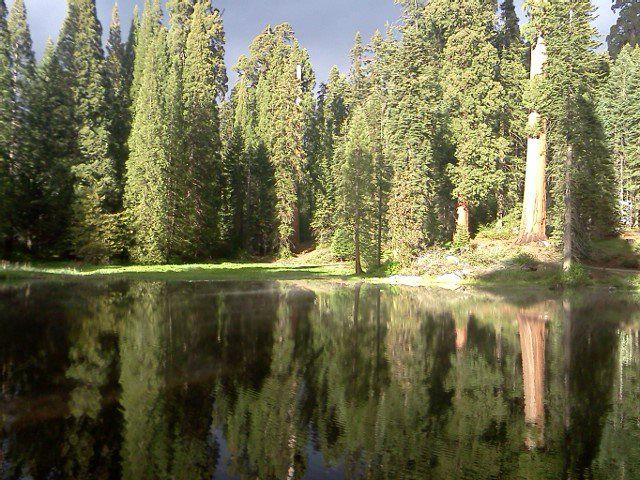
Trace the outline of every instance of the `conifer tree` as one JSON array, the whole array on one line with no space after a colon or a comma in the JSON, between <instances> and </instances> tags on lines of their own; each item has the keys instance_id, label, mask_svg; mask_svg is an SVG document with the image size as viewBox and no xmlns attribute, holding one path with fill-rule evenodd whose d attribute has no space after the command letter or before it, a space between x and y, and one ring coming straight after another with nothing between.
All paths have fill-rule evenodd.
<instances>
[{"instance_id":1,"label":"conifer tree","mask_svg":"<svg viewBox=\"0 0 640 480\"><path fill-rule=\"evenodd\" d=\"M167 44L170 66L167 76L163 80L165 84L165 98L167 138L166 143L169 166L168 183L168 207L171 228L168 246L172 255L176 256L191 255L197 245L191 237L193 233L193 218L189 193L190 184L192 180L190 168L186 168L189 161L186 154L187 145L184 134L186 116L183 92L183 74L186 52L186 43L191 24L191 18L195 0L173 0L167 4L169 16L169 29L167 33Z\"/></svg>"},{"instance_id":2,"label":"conifer tree","mask_svg":"<svg viewBox=\"0 0 640 480\"><path fill-rule=\"evenodd\" d=\"M608 48L610 56L615 59L625 45L634 46L640 45L640 0L612 0L612 9L619 14L616 23L611 27L610 32L607 38Z\"/></svg>"},{"instance_id":3,"label":"conifer tree","mask_svg":"<svg viewBox=\"0 0 640 480\"><path fill-rule=\"evenodd\" d=\"M504 93L503 110L500 114L499 121L499 135L508 142L508 147L503 158L499 159L499 169L504 172L505 179L498 189L496 202L498 222L513 208L520 202L524 179L524 159L526 148L526 134L527 112L524 103L524 95L527 78L527 70L525 64L526 51L524 42L520 34L519 21L513 0L504 0L500 6L500 20L496 45L499 56L499 79Z\"/></svg>"},{"instance_id":4,"label":"conifer tree","mask_svg":"<svg viewBox=\"0 0 640 480\"><path fill-rule=\"evenodd\" d=\"M388 73L385 66L388 62L389 47L390 41L384 39L378 30L371 39L368 49L371 56L367 69L367 73L369 85L369 94L364 106L371 139L373 162L373 181L375 204L374 210L375 236L375 263L378 268L382 265L383 249L387 241L389 192L391 184L392 169L385 148L386 143L385 132L385 121L388 104L386 94L388 86Z\"/></svg>"},{"instance_id":5,"label":"conifer tree","mask_svg":"<svg viewBox=\"0 0 640 480\"><path fill-rule=\"evenodd\" d=\"M72 107L73 99L61 67L53 42L48 41L37 69L34 87L33 111L34 115L34 132L36 136L36 145L34 158L37 162L39 174L36 181L39 187L38 194L32 197L34 210L32 214L32 225L39 255L65 255L69 249L68 229L71 211L70 207L73 197L73 187L71 171L72 160L75 149L75 136L69 127L73 124Z\"/></svg>"},{"instance_id":6,"label":"conifer tree","mask_svg":"<svg viewBox=\"0 0 640 480\"><path fill-rule=\"evenodd\" d=\"M11 215L12 235L22 248L32 249L34 241L32 229L33 214L31 201L37 190L37 177L41 170L37 164L34 135L33 96L35 73L35 59L24 0L15 0L11 8L8 18L8 32L10 40L11 98L11 136L9 146L9 176L11 187Z\"/></svg>"},{"instance_id":7,"label":"conifer tree","mask_svg":"<svg viewBox=\"0 0 640 480\"><path fill-rule=\"evenodd\" d=\"M618 199L624 223L629 227L636 227L640 219L640 96L640 47L634 47L624 46L613 63L609 76L600 92L598 110L608 136L608 140L616 167L616 175L618 195Z\"/></svg>"},{"instance_id":8,"label":"conifer tree","mask_svg":"<svg viewBox=\"0 0 640 480\"><path fill-rule=\"evenodd\" d=\"M321 85L316 120L318 122L319 134L315 166L315 206L312 227L314 231L315 237L319 244L327 245L332 237L335 226L334 218L335 210L335 184L333 176L333 161L336 142L342 134L343 126L348 114L347 102L348 92L348 85L345 76L338 70L337 66L333 66L330 71L327 83Z\"/></svg>"},{"instance_id":9,"label":"conifer tree","mask_svg":"<svg viewBox=\"0 0 640 480\"><path fill-rule=\"evenodd\" d=\"M598 57L594 50L597 45L596 32L592 24L594 9L589 0L566 0L554 2L532 1L527 3L535 30L543 34L547 44L548 58L535 100L543 116L549 119L549 154L553 179L552 185L553 213L552 224L558 238L562 232L565 269L571 268L572 262L587 253L590 239L612 234L617 230L618 217L615 206L615 182L612 162L604 143L604 136L594 111L595 106L594 89L597 85Z\"/></svg>"},{"instance_id":10,"label":"conifer tree","mask_svg":"<svg viewBox=\"0 0 640 480\"><path fill-rule=\"evenodd\" d=\"M5 241L8 237L10 224L9 220L10 210L10 197L9 160L11 136L11 117L12 107L10 57L10 38L7 23L7 8L4 0L0 0L0 248L3 249Z\"/></svg>"},{"instance_id":11,"label":"conifer tree","mask_svg":"<svg viewBox=\"0 0 640 480\"><path fill-rule=\"evenodd\" d=\"M115 164L118 193L117 204L121 205L121 198L124 187L124 166L129 153L127 143L131 127L131 117L130 84L128 67L127 46L122 42L121 29L117 3L113 7L112 16L106 48L106 77L108 84L109 116L111 139L111 151Z\"/></svg>"},{"instance_id":12,"label":"conifer tree","mask_svg":"<svg viewBox=\"0 0 640 480\"><path fill-rule=\"evenodd\" d=\"M368 92L365 59L365 49L360 32L357 32L354 41L350 54L351 65L349 73L349 82L351 90L349 97L349 103L355 106L363 104Z\"/></svg>"},{"instance_id":13,"label":"conifer tree","mask_svg":"<svg viewBox=\"0 0 640 480\"><path fill-rule=\"evenodd\" d=\"M421 8L417 8L413 2L407 2L403 15L404 23L401 28L402 40L391 45L388 66L387 103L385 119L385 151L393 170L389 200L389 250L392 260L407 266L432 242L440 237L447 229L443 225L443 212L436 187L438 178L442 178L443 168L436 160L434 148L437 126L439 122L438 46Z\"/></svg>"},{"instance_id":14,"label":"conifer tree","mask_svg":"<svg viewBox=\"0 0 640 480\"><path fill-rule=\"evenodd\" d=\"M75 255L88 260L104 261L119 254L122 250L118 218L114 214L118 206L118 193L115 163L110 153L111 138L109 128L107 87L106 82L100 23L97 18L95 0L70 0L68 13L60 46L72 93L75 122L74 126L77 137L73 163L73 170L75 187L71 228L71 236Z\"/></svg>"},{"instance_id":15,"label":"conifer tree","mask_svg":"<svg viewBox=\"0 0 640 480\"><path fill-rule=\"evenodd\" d=\"M300 235L300 185L305 181L304 176L308 171L305 139L311 116L307 110L313 104L312 93L315 81L307 52L300 47L289 24L285 23L274 27L268 26L254 40L249 48L250 55L239 59L238 66L255 102L251 107L255 118L254 132L257 140L258 152L267 152L275 177L276 212L277 244L281 255L286 256L298 247Z\"/></svg>"},{"instance_id":16,"label":"conifer tree","mask_svg":"<svg viewBox=\"0 0 640 480\"><path fill-rule=\"evenodd\" d=\"M367 125L364 106L361 105L355 109L349 122L348 130L337 151L334 172L337 184L336 189L336 220L338 224L338 233L334 240L348 239L348 249L352 252L355 263L355 274L363 274L363 257L370 257L373 250L375 199L374 157L372 150L370 132Z\"/></svg>"},{"instance_id":17,"label":"conifer tree","mask_svg":"<svg viewBox=\"0 0 640 480\"><path fill-rule=\"evenodd\" d=\"M136 101L142 78L144 68L146 64L146 58L147 52L151 47L155 39L155 29L158 23L162 22L162 12L160 7L160 3L156 0L144 0L143 14L135 33L135 50L131 91L131 100L135 108ZM134 22L136 21L134 16Z\"/></svg>"},{"instance_id":18,"label":"conifer tree","mask_svg":"<svg viewBox=\"0 0 640 480\"><path fill-rule=\"evenodd\" d=\"M129 95L131 98L131 88L133 80L135 60L135 54L137 39L140 27L140 22L138 5L134 5L133 14L126 43L124 46L124 65Z\"/></svg>"},{"instance_id":19,"label":"conifer tree","mask_svg":"<svg viewBox=\"0 0 640 480\"><path fill-rule=\"evenodd\" d=\"M222 167L220 153L220 137L217 98L225 93L226 85L226 69L224 65L224 34L220 13L212 8L210 0L197 0L194 6L185 46L185 58L182 76L183 103L185 112L184 129L180 134L184 139L186 164L178 167L185 168L188 173L188 179L185 191L177 191L180 197L188 200L181 205L179 214L186 219L182 232L192 244L191 253L192 258L207 258L213 254L220 241L220 224L222 185Z\"/></svg>"},{"instance_id":20,"label":"conifer tree","mask_svg":"<svg viewBox=\"0 0 640 480\"><path fill-rule=\"evenodd\" d=\"M166 263L169 259L171 248L171 227L170 178L171 168L168 147L168 125L165 92L163 82L169 71L169 62L166 30L160 23L159 6L156 0L153 7L148 3L142 17L142 24L149 28L145 33L145 45L138 44L144 54L136 50L136 64L144 57L144 65L138 77L139 88L135 101L132 129L129 143L130 155L127 161L125 195L124 200L128 224L131 231L132 241L129 251L132 260L142 263Z\"/></svg>"},{"instance_id":21,"label":"conifer tree","mask_svg":"<svg viewBox=\"0 0 640 480\"><path fill-rule=\"evenodd\" d=\"M455 20L448 33L443 53L444 58L442 82L444 101L450 116L450 126L455 147L456 164L449 169L457 200L458 218L456 225L456 242L465 243L469 240L469 208L477 206L488 199L505 180L504 171L499 168L498 160L504 158L507 148L505 141L496 130L497 121L504 110L504 91L501 84L494 78L494 68L499 63L497 50L491 42L492 32L489 28L491 20L488 2L477 0L466 0L456 3L451 12Z\"/></svg>"}]
</instances>

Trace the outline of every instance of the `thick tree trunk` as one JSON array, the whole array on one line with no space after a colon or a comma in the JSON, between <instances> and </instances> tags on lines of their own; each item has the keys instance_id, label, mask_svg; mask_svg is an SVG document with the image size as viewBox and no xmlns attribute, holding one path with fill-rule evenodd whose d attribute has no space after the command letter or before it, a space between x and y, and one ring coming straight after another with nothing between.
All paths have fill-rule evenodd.
<instances>
[{"instance_id":1,"label":"thick tree trunk","mask_svg":"<svg viewBox=\"0 0 640 480\"><path fill-rule=\"evenodd\" d=\"M572 191L573 147L568 144L566 154L565 177L565 203L563 241L563 268L565 272L571 269L575 255L574 254L574 233L573 229L574 215Z\"/></svg>"},{"instance_id":2,"label":"thick tree trunk","mask_svg":"<svg viewBox=\"0 0 640 480\"><path fill-rule=\"evenodd\" d=\"M457 211L456 234L458 236L463 235L468 238L469 234L469 207L467 202L463 200L459 200L457 206Z\"/></svg>"},{"instance_id":3,"label":"thick tree trunk","mask_svg":"<svg viewBox=\"0 0 640 480\"><path fill-rule=\"evenodd\" d=\"M537 136L529 135L527 145L527 154L524 197L522 219L518 243L523 244L538 241L546 240L546 138L544 122L538 112L532 111L529 116L529 128L534 129L539 127L540 131ZM547 59L546 47L543 38L539 36L535 45L532 49L531 70L531 81L543 73L543 66Z\"/></svg>"}]
</instances>

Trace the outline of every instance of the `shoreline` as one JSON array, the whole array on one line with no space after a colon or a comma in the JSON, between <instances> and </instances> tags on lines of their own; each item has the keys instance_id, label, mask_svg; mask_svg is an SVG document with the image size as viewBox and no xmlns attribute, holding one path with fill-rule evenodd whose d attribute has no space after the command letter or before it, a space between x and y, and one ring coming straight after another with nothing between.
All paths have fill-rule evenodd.
<instances>
[{"instance_id":1,"label":"shoreline","mask_svg":"<svg viewBox=\"0 0 640 480\"><path fill-rule=\"evenodd\" d=\"M359 282L384 285L439 288L450 290L473 288L492 288L513 287L542 288L555 290L588 288L594 287L626 291L640 291L640 270L630 270L585 266L587 276L580 282L573 284L564 282L560 269L550 268L539 271L527 271L515 267L473 272L469 274L460 274L456 272L438 276L403 274L378 276L374 275L355 276L351 263L293 263L286 261L271 262L226 262L206 264L146 265L122 265L102 266L65 262L6 263L0 265L0 285L8 282L30 280L125 280L158 281L294 281L305 280L336 281L348 283Z\"/></svg>"}]
</instances>

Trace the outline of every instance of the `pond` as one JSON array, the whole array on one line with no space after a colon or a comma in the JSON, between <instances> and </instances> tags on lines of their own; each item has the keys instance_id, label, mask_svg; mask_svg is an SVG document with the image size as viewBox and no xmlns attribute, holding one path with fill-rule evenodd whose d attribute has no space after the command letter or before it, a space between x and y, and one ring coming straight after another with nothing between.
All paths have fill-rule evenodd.
<instances>
[{"instance_id":1,"label":"pond","mask_svg":"<svg viewBox=\"0 0 640 480\"><path fill-rule=\"evenodd\" d=\"M324 283L97 282L41 282L0 286L0 478L5 479L393 479L552 479L567 478L640 479L640 305L633 298L596 290L565 297L553 292L467 292Z\"/></svg>"}]
</instances>

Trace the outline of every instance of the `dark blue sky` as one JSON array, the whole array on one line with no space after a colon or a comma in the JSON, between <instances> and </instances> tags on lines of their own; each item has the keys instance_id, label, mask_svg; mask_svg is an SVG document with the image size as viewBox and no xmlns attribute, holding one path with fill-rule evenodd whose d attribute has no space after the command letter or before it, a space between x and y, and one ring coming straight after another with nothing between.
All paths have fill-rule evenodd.
<instances>
[{"instance_id":1,"label":"dark blue sky","mask_svg":"<svg viewBox=\"0 0 640 480\"><path fill-rule=\"evenodd\" d=\"M302 45L308 49L319 81L325 80L330 66L336 64L343 70L348 66L348 54L356 31L361 31L366 39L377 29L384 29L386 22L396 22L400 11L391 0L215 0L214 5L224 11L224 19L227 36L227 62L229 67L234 65L239 54L245 53L251 40L266 24L287 21L292 24ZM40 53L47 38L56 38L66 10L66 0L25 0L36 51ZM614 20L610 7L611 0L593 0L599 9L598 28L605 36ZM133 5L142 4L142 0L118 0L122 21L126 26L130 22ZM97 0L99 16L106 31L114 0Z\"/></svg>"}]
</instances>

